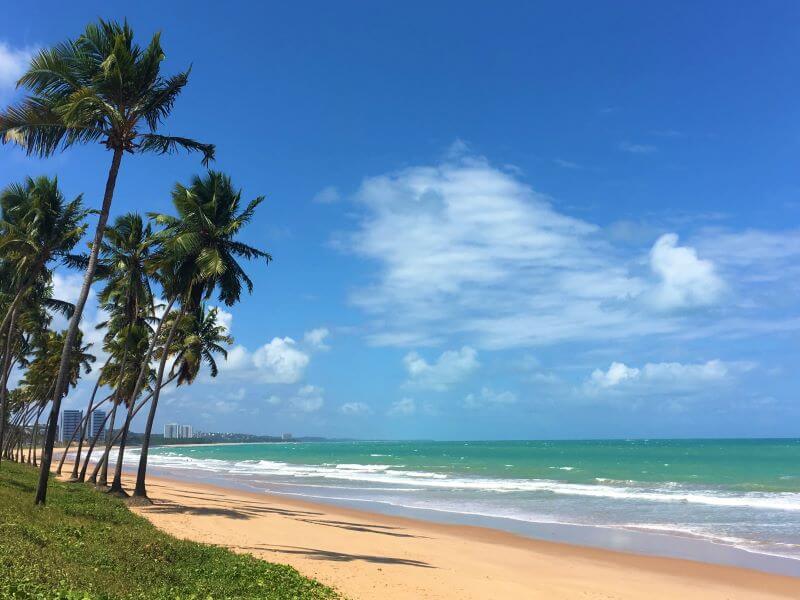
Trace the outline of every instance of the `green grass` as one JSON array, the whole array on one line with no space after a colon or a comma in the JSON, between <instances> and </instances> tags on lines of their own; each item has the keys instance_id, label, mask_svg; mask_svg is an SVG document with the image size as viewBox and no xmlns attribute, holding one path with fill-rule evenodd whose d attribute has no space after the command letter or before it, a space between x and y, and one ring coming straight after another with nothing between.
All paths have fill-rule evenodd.
<instances>
[{"instance_id":1,"label":"green grass","mask_svg":"<svg viewBox=\"0 0 800 600\"><path fill-rule=\"evenodd\" d=\"M47 507L35 507L33 503L37 472L29 467L3 461L0 467L0 598L25 599L101 600L112 599L160 600L287 599L331 599L339 597L332 590L301 575L291 567L269 563L247 555L238 555L220 547L179 540L158 530L145 519L133 514L122 502L83 485L51 482Z\"/></svg>"}]
</instances>

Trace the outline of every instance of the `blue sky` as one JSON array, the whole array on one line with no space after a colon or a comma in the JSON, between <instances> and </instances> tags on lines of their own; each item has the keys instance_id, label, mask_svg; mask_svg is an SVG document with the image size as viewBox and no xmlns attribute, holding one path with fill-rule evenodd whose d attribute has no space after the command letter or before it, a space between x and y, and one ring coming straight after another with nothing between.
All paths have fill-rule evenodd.
<instances>
[{"instance_id":1,"label":"blue sky","mask_svg":"<svg viewBox=\"0 0 800 600\"><path fill-rule=\"evenodd\" d=\"M257 289L226 314L236 344L219 377L166 393L157 422L184 421L198 429L379 438L518 438L702 436L798 436L800 243L800 112L798 71L800 6L789 1L745 5L726 2L416 3L176 3L40 3L9 4L0 34L0 103L14 100L13 82L29 52L78 34L93 18L128 18L142 40L161 29L168 74L193 64L191 82L164 130L216 143L217 168L228 172L247 197L268 196L244 239L273 253L272 265L249 265ZM65 191L98 206L110 155L100 147L75 149L47 160L33 160L6 145L0 148L0 186L41 173L57 174ZM112 213L169 209L169 188L202 169L196 157L131 156L124 159ZM63 271L56 281L64 298L74 294L80 277ZM89 379L67 399L67 406L84 405ZM100 318L93 303L86 316L86 329Z\"/></svg>"}]
</instances>

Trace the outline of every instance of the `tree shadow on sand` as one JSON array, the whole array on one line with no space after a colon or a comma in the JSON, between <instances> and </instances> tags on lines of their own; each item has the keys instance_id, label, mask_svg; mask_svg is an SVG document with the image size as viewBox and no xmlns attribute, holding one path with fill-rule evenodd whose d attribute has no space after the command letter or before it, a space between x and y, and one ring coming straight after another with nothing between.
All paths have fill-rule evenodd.
<instances>
[{"instance_id":1,"label":"tree shadow on sand","mask_svg":"<svg viewBox=\"0 0 800 600\"><path fill-rule=\"evenodd\" d=\"M279 554L288 554L304 556L313 560L340 562L362 561L377 564L413 566L423 568L437 568L432 565L422 561L393 557L372 555L354 554L295 546L275 545L271 546L265 545L263 546L232 546L237 549L248 551L273 552Z\"/></svg>"}]
</instances>

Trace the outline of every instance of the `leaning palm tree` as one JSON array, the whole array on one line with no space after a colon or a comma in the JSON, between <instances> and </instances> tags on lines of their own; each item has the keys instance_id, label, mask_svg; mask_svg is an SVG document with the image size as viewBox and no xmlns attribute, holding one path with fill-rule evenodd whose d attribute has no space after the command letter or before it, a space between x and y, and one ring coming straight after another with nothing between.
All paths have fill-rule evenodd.
<instances>
[{"instance_id":1,"label":"leaning palm tree","mask_svg":"<svg viewBox=\"0 0 800 600\"><path fill-rule=\"evenodd\" d=\"M69 254L85 233L86 226L82 221L92 212L83 208L81 195L68 203L59 189L57 179L42 176L35 179L28 177L23 184L11 184L0 192L0 254L11 267L6 276L14 292L0 325L0 334L4 333L12 314L28 291L41 278L49 282L48 266L54 260L61 260L68 265L74 258Z\"/></svg>"},{"instance_id":2,"label":"leaning palm tree","mask_svg":"<svg viewBox=\"0 0 800 600\"><path fill-rule=\"evenodd\" d=\"M47 288L51 279L50 262L59 259L67 264L75 258L69 254L82 237L86 227L83 221L90 212L83 208L81 195L68 203L58 188L57 178L40 177L35 179L27 178L23 184L11 184L0 192L0 253L4 264L3 275L6 300L5 312L0 328L0 340L6 339L0 347L2 371L0 378L0 415L4 415L7 390L7 381L12 355L7 349L13 335L13 324L23 306L23 300L28 304ZM0 422L0 445L3 437L4 423Z\"/></svg>"},{"instance_id":3,"label":"leaning palm tree","mask_svg":"<svg viewBox=\"0 0 800 600\"><path fill-rule=\"evenodd\" d=\"M238 301L244 288L252 291L252 282L238 262L237 258L272 260L269 254L235 239L252 218L257 207L265 198L257 197L241 209L241 191L235 189L229 177L221 173L210 171L205 177L195 176L188 187L177 183L172 195L173 203L178 213L177 217L160 214L152 215L157 223L166 227L155 235L160 242L155 261L160 271L159 281L169 300L167 311L178 301L182 307L169 329L163 346L168 349L172 347L175 333L183 315L191 313L217 290L219 301L229 306ZM147 498L145 480L150 439L166 364L170 351L161 353L153 394L143 437L134 496L143 499Z\"/></svg>"},{"instance_id":4,"label":"leaning palm tree","mask_svg":"<svg viewBox=\"0 0 800 600\"><path fill-rule=\"evenodd\" d=\"M218 366L214 355L218 354L227 360L227 352L225 345L233 344L233 338L229 335L225 326L219 322L218 317L219 312L216 307L208 309L204 304L200 304L191 314L185 315L181 323L178 327L178 334L173 342L173 346L169 349L161 348L160 352L166 351L175 357L170 375L177 377L177 385L191 384L199 373L203 364L208 365L210 377L216 377L218 373ZM168 319L177 317L177 313L172 313Z\"/></svg>"},{"instance_id":5,"label":"leaning palm tree","mask_svg":"<svg viewBox=\"0 0 800 600\"><path fill-rule=\"evenodd\" d=\"M51 425L56 422L63 391L66 387L69 356L92 281L121 162L124 153L152 152L170 154L182 149L202 152L204 165L214 158L214 146L186 138L156 134L158 127L170 113L177 98L188 81L189 70L167 78L160 74L161 63L165 57L160 42L160 34L155 34L145 49L135 43L133 32L126 22L122 24L102 20L89 26L79 37L38 53L17 84L29 90L30 96L0 113L0 138L5 142L16 142L30 155L47 156L77 144L102 143L112 154L103 200L81 291L68 330L51 408ZM48 428L36 496L36 504L45 503L55 432L53 426Z\"/></svg>"}]
</instances>

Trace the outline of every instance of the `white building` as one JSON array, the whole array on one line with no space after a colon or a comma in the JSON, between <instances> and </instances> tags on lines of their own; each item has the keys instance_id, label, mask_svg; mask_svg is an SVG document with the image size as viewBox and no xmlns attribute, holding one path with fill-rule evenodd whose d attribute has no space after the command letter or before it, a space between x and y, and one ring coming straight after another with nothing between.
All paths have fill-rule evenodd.
<instances>
[{"instance_id":1,"label":"white building","mask_svg":"<svg viewBox=\"0 0 800 600\"><path fill-rule=\"evenodd\" d=\"M193 427L190 425L180 425L177 423L169 423L164 426L164 439L188 439L193 438Z\"/></svg>"},{"instance_id":2,"label":"white building","mask_svg":"<svg viewBox=\"0 0 800 600\"><path fill-rule=\"evenodd\" d=\"M60 441L65 442L69 441L73 436L73 434L80 428L83 417L83 410L72 410L66 409L62 411L61 427L60 431L61 437Z\"/></svg>"}]
</instances>

